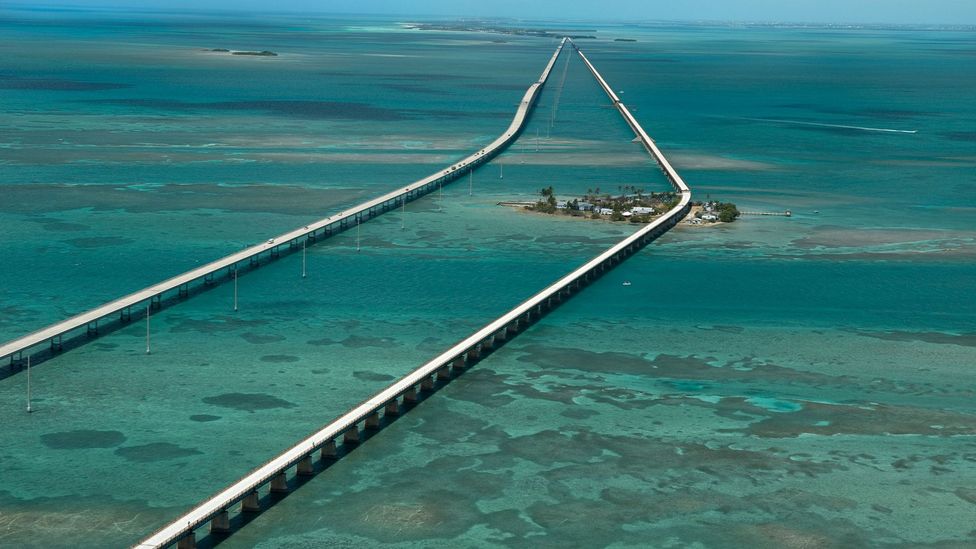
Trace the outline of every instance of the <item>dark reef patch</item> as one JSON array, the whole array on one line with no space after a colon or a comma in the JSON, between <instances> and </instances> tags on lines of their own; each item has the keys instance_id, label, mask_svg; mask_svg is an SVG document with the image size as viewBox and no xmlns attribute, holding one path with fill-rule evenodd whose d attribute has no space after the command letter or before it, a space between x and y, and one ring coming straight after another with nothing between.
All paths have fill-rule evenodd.
<instances>
[{"instance_id":1,"label":"dark reef patch","mask_svg":"<svg viewBox=\"0 0 976 549\"><path fill-rule=\"evenodd\" d=\"M366 381L391 381L395 379L393 375L382 374L366 371L356 371L352 374L355 378Z\"/></svg>"},{"instance_id":2,"label":"dark reef patch","mask_svg":"<svg viewBox=\"0 0 976 549\"><path fill-rule=\"evenodd\" d=\"M204 403L222 407L251 412L259 410L263 410L279 408L292 408L297 406L295 404L268 394L256 393L229 393L208 397L201 399Z\"/></svg>"},{"instance_id":3,"label":"dark reef patch","mask_svg":"<svg viewBox=\"0 0 976 549\"><path fill-rule=\"evenodd\" d=\"M205 414L195 414L197 415L192 415L188 418L192 421L199 422L209 422L216 421L223 418L220 416Z\"/></svg>"},{"instance_id":4,"label":"dark reef patch","mask_svg":"<svg viewBox=\"0 0 976 549\"><path fill-rule=\"evenodd\" d=\"M194 448L183 448L177 445L169 443L151 443L145 445L117 448L114 453L130 461L144 463L169 460L192 455L199 455L203 453Z\"/></svg>"},{"instance_id":5,"label":"dark reef patch","mask_svg":"<svg viewBox=\"0 0 976 549\"><path fill-rule=\"evenodd\" d=\"M126 439L123 433L117 431L76 430L62 432L48 433L40 436L42 443L52 449L67 450L97 448L110 448L122 444Z\"/></svg>"}]
</instances>

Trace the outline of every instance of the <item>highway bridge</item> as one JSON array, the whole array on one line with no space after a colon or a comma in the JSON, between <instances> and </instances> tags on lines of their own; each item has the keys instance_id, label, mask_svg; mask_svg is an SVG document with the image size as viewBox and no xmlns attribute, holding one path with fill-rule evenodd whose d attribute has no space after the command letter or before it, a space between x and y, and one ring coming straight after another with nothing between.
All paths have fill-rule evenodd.
<instances>
[{"instance_id":1,"label":"highway bridge","mask_svg":"<svg viewBox=\"0 0 976 549\"><path fill-rule=\"evenodd\" d=\"M658 218L529 298L504 315L488 324L342 415L140 542L136 548L157 548L177 544L180 549L196 547L196 532L210 524L210 532L218 536L228 536L234 524L242 523L240 516L258 512L306 478L328 468L338 457L353 449L366 437L396 419L399 415L531 324L565 300L678 223L690 210L691 190L585 55L573 44L581 58L634 132L637 138L664 172L679 197L678 204ZM527 92L520 110L532 101L559 54L558 49L540 79ZM495 143L502 143L517 131L516 123L521 120L518 115L509 132ZM232 520L232 511L238 520Z\"/></svg>"},{"instance_id":2,"label":"highway bridge","mask_svg":"<svg viewBox=\"0 0 976 549\"><path fill-rule=\"evenodd\" d=\"M59 353L67 346L77 346L129 323L136 317L148 316L150 312L186 298L191 294L233 279L240 271L255 268L285 253L293 252L324 237L329 237L432 192L472 171L503 151L521 132L567 40L563 38L539 78L528 87L508 128L490 144L442 170L388 193L297 229L270 238L265 242L227 256L8 342L0 345L0 364L6 358L9 373L20 371L29 354L34 365Z\"/></svg>"}]
</instances>

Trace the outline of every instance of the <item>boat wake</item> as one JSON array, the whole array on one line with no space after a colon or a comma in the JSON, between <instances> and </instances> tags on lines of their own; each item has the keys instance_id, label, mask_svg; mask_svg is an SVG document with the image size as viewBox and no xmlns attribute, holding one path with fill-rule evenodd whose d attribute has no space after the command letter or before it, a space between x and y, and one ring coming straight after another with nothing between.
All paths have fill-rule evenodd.
<instances>
[{"instance_id":1,"label":"boat wake","mask_svg":"<svg viewBox=\"0 0 976 549\"><path fill-rule=\"evenodd\" d=\"M780 119L750 118L743 118L744 120L800 125L855 130L873 132L908 134L916 134L918 130L907 130L884 128L880 128L857 126L821 123Z\"/></svg>"}]
</instances>

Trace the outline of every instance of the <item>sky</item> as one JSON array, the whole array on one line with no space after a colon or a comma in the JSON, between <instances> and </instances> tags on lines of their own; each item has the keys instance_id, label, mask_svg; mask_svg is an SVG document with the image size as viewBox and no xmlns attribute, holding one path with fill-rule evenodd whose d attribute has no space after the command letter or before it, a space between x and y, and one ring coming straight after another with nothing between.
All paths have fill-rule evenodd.
<instances>
[{"instance_id":1,"label":"sky","mask_svg":"<svg viewBox=\"0 0 976 549\"><path fill-rule=\"evenodd\" d=\"M690 20L847 23L930 24L976 25L976 0L587 0L249 0L52 0L43 4L78 7L110 6L158 9L209 9L243 11L298 11L322 13L373 14L460 17L502 17L632 21L645 20ZM36 5L42 2L13 1L22 5Z\"/></svg>"}]
</instances>

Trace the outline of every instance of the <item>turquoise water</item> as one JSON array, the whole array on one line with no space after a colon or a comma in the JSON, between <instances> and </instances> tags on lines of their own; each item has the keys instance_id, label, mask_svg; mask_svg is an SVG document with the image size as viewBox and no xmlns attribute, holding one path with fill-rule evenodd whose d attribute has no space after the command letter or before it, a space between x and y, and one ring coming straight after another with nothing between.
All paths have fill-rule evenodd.
<instances>
[{"instance_id":1,"label":"turquoise water","mask_svg":"<svg viewBox=\"0 0 976 549\"><path fill-rule=\"evenodd\" d=\"M976 191L970 33L604 26L582 46L700 197L731 200L744 210L794 210L793 218L753 217L715 229L679 226L233 536L230 546L594 546L843 546L971 543L976 506L973 490L974 239ZM391 21L44 14L2 11L1 109L0 238L6 269L0 270L0 339L8 339L430 173L491 139L507 125L516 103L556 45L551 40L493 35L408 31ZM292 256L241 277L239 313L231 312L232 289L224 285L152 317L153 354L146 356L141 322L45 363L32 372L36 413L24 414L25 379L19 374L0 381L0 546L118 546L134 542L633 230L631 226L532 216L494 205L500 200L527 200L547 184L566 195L633 184L664 191L666 184L578 60L561 58L532 121L517 145L466 181L363 225L360 253L350 232L309 249L309 278L300 278L300 257ZM212 48L275 50L276 58L240 58L201 51ZM548 124L564 69L555 125Z\"/></svg>"}]
</instances>

